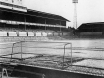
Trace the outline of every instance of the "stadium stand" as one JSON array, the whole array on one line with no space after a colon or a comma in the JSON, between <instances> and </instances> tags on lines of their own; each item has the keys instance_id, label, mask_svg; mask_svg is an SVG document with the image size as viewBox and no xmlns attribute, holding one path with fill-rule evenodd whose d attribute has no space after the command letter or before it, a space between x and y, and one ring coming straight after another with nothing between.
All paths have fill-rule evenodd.
<instances>
[{"instance_id":1,"label":"stadium stand","mask_svg":"<svg viewBox=\"0 0 104 78\"><path fill-rule=\"evenodd\" d=\"M19 9L17 10L10 9L6 8L0 7L0 17L1 15L0 20L0 41L15 41L32 40L48 40L50 36L53 37L57 36L58 38L58 35L60 39L61 35L65 35L62 33L66 32L70 32L69 31L66 27L66 22L70 22L70 21L63 17L59 15L52 14L38 11L29 9L25 8L27 7L22 7L22 6L20 7L25 10L21 11L23 10L19 10L21 8L17 8ZM2 2L1 1L2 5L4 4L8 4L8 3ZM14 4L9 4L10 5L3 5L5 6L13 5ZM13 7L17 6L19 5L16 5ZM4 38L1 38L2 37Z\"/></svg>"},{"instance_id":2,"label":"stadium stand","mask_svg":"<svg viewBox=\"0 0 104 78\"><path fill-rule=\"evenodd\" d=\"M83 24L79 27L78 28L76 32L78 36L79 35L81 37L94 38L100 38L104 37L103 35L104 29L104 22L95 22L93 23L85 23Z\"/></svg>"}]
</instances>

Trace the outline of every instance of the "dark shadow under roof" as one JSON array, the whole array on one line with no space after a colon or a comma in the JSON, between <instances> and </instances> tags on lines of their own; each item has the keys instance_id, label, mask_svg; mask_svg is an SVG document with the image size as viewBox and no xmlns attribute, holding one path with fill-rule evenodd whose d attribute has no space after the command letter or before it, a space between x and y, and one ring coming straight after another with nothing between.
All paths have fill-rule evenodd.
<instances>
[{"instance_id":1,"label":"dark shadow under roof","mask_svg":"<svg viewBox=\"0 0 104 78\"><path fill-rule=\"evenodd\" d=\"M52 19L65 21L69 21L70 23L70 21L63 17L59 15L48 13L43 12L34 10L28 9L27 8L27 12L28 14L38 16L44 18Z\"/></svg>"},{"instance_id":2,"label":"dark shadow under roof","mask_svg":"<svg viewBox=\"0 0 104 78\"><path fill-rule=\"evenodd\" d=\"M23 12L10 9L2 8L0 8L1 11L5 11L15 13L26 15L39 17L42 18L51 19L65 21L69 21L70 23L70 21L63 17L58 15L47 13L39 11L28 9L27 8L27 12Z\"/></svg>"},{"instance_id":3,"label":"dark shadow under roof","mask_svg":"<svg viewBox=\"0 0 104 78\"><path fill-rule=\"evenodd\" d=\"M98 27L99 28L104 27L104 22L93 22L91 23L84 23L79 26L78 29L82 29L89 28L89 29L93 27L93 28Z\"/></svg>"}]
</instances>

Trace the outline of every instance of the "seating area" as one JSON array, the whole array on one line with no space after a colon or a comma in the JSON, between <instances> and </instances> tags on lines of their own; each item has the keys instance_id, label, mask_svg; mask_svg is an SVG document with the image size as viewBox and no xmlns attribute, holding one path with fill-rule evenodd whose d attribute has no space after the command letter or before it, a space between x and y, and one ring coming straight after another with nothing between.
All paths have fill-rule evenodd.
<instances>
[{"instance_id":1,"label":"seating area","mask_svg":"<svg viewBox=\"0 0 104 78\"><path fill-rule=\"evenodd\" d=\"M47 30L35 29L37 30L33 29L25 29L27 30L16 28L6 28L0 27L0 42L4 41L3 42L5 41L6 42L10 41L9 42L13 41L13 42L17 41L21 41L36 40L47 40L54 39L52 40L57 39L63 39L60 37L64 36L68 36L73 33L67 32L63 32L51 30Z\"/></svg>"},{"instance_id":2,"label":"seating area","mask_svg":"<svg viewBox=\"0 0 104 78\"><path fill-rule=\"evenodd\" d=\"M0 42L11 42L24 41L37 40L48 40L47 33L41 31L35 30L26 30L11 28L7 28L3 29L5 28L0 28Z\"/></svg>"},{"instance_id":3,"label":"seating area","mask_svg":"<svg viewBox=\"0 0 104 78\"><path fill-rule=\"evenodd\" d=\"M58 36L67 35L67 32L59 31L49 30L35 29L28 29L24 30L26 29L12 28L6 28L0 27L0 36L57 36L60 35ZM4 35L4 34L5 34L6 35Z\"/></svg>"}]
</instances>

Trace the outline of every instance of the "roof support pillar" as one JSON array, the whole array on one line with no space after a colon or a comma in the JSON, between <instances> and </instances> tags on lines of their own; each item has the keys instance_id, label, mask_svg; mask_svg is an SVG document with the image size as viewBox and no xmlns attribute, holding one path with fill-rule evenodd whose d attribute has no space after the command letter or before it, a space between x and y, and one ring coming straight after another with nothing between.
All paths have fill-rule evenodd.
<instances>
[{"instance_id":1,"label":"roof support pillar","mask_svg":"<svg viewBox=\"0 0 104 78\"><path fill-rule=\"evenodd\" d=\"M27 28L26 27L26 18L24 14L24 18L25 24L24 23L25 27L25 32Z\"/></svg>"}]
</instances>

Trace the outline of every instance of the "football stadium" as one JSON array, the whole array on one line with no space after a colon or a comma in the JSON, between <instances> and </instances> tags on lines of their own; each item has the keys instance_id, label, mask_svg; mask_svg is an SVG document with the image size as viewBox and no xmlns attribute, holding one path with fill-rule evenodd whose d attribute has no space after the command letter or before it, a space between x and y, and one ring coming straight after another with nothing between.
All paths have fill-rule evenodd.
<instances>
[{"instance_id":1,"label":"football stadium","mask_svg":"<svg viewBox=\"0 0 104 78\"><path fill-rule=\"evenodd\" d=\"M104 76L104 52L103 54L104 48L103 49L104 44L103 39L89 39L79 38L79 36L83 35L82 33L86 34L87 33L92 33L90 32L96 33L94 31L96 30L98 34L103 33L103 32L99 31L98 26L94 26L94 28L89 28L92 30L87 32L83 31L86 27L85 31L86 30L90 27L85 24L84 24L78 28L75 32L71 31L66 27L67 22L71 21L59 15L52 14L34 10L28 8L23 6L22 4L22 0L0 0L0 77L3 78L85 78L103 78ZM70 38L71 39L66 39L66 37Z\"/></svg>"},{"instance_id":2,"label":"football stadium","mask_svg":"<svg viewBox=\"0 0 104 78\"><path fill-rule=\"evenodd\" d=\"M66 35L68 34L64 32L68 32L68 29L66 27L66 22L68 22L70 21L66 19L61 16L47 13L37 11L29 9L26 8L26 7L14 5L2 2L0 2L1 5L8 7L9 8L5 8L1 7L0 10L0 37L4 36L5 37L7 38L5 39L2 39L1 37L1 41L7 39L8 40L6 41L14 39L11 37L16 37L20 38L22 35L22 37L25 36L24 38L22 38L19 40L26 39L26 38L26 36L28 36L27 38L31 37L35 38L33 39L37 38L36 36L40 37L40 39L43 35L44 39L43 37L44 40L45 36L59 36ZM11 9L13 5L13 7L15 8Z\"/></svg>"}]
</instances>

